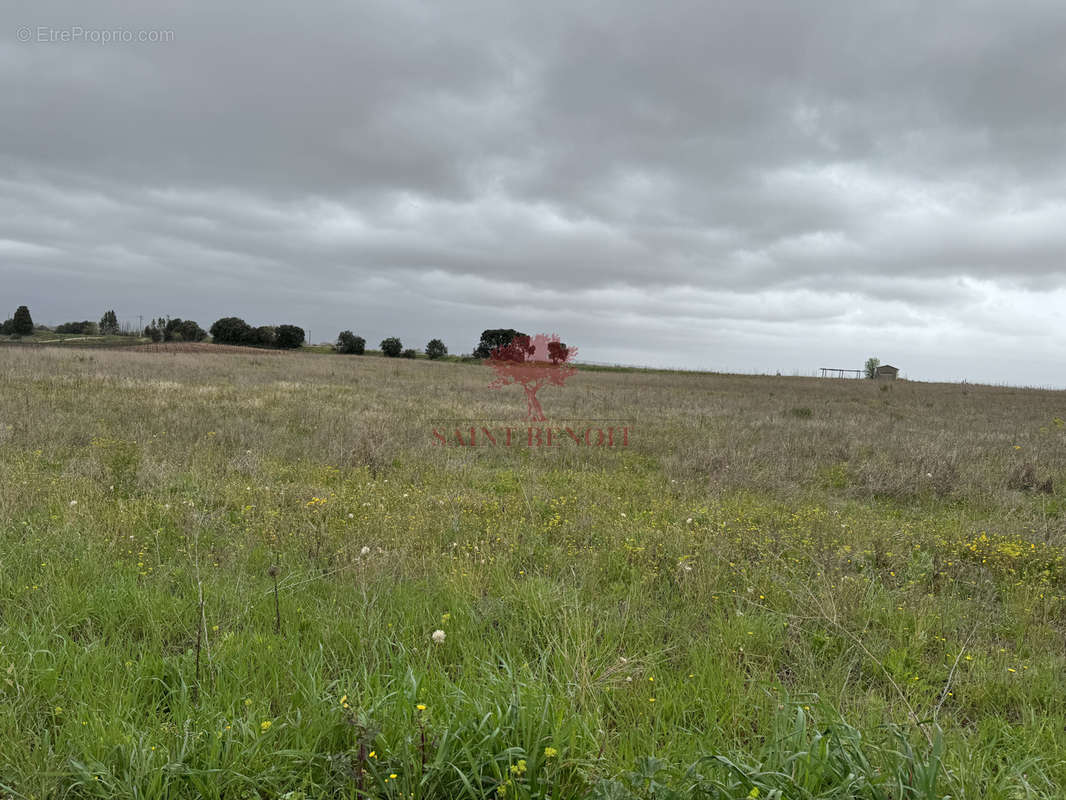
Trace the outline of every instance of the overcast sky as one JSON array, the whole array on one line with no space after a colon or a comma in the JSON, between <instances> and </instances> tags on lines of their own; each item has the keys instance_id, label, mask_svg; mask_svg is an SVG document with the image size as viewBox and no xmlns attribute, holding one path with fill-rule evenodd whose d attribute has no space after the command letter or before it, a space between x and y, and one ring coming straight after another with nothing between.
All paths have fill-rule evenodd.
<instances>
[{"instance_id":1,"label":"overcast sky","mask_svg":"<svg viewBox=\"0 0 1066 800\"><path fill-rule=\"evenodd\" d=\"M439 336L453 352L470 352L485 327L557 332L589 361L808 374L822 366L859 368L873 354L911 378L1066 386L1066 3L1054 2L574 2L351 2L148 2L0 2L0 314L27 303L39 323L98 317L110 307L124 320L171 314L209 325L218 316L239 315L253 324L295 322L322 342L349 328L373 344L393 334L416 348Z\"/></svg>"}]
</instances>

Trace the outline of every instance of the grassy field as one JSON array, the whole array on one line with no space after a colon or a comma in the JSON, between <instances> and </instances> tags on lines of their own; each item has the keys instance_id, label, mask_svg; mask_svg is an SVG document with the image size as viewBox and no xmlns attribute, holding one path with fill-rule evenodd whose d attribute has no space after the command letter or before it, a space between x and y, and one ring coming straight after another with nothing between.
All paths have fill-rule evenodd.
<instances>
[{"instance_id":1,"label":"grassy field","mask_svg":"<svg viewBox=\"0 0 1066 800\"><path fill-rule=\"evenodd\" d=\"M1066 393L981 386L586 370L539 395L547 414L572 426L628 426L628 445L589 447L564 436L552 447L454 445L456 425L522 426L525 402L518 388L489 391L490 369L468 364L335 356L2 348L0 366L0 797L336 798L1058 798L1066 785L1066 499Z\"/></svg>"}]
</instances>

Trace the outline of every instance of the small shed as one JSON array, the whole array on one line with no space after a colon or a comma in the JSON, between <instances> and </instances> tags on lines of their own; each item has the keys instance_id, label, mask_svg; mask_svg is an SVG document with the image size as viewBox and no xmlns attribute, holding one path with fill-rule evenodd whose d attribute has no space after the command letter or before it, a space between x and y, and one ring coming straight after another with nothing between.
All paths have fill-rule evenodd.
<instances>
[{"instance_id":1,"label":"small shed","mask_svg":"<svg viewBox=\"0 0 1066 800\"><path fill-rule=\"evenodd\" d=\"M886 364L884 365L880 365L875 369L874 376L876 379L895 380L897 377L899 370L897 367Z\"/></svg>"}]
</instances>

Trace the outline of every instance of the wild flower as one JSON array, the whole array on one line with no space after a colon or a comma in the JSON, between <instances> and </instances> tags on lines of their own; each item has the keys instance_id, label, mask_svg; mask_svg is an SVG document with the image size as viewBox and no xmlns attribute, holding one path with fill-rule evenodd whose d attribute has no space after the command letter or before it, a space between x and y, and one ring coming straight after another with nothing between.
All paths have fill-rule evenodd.
<instances>
[{"instance_id":1,"label":"wild flower","mask_svg":"<svg viewBox=\"0 0 1066 800\"><path fill-rule=\"evenodd\" d=\"M549 759L556 757L558 753L557 749L549 746L544 748L544 758Z\"/></svg>"},{"instance_id":2,"label":"wild flower","mask_svg":"<svg viewBox=\"0 0 1066 800\"><path fill-rule=\"evenodd\" d=\"M445 640L446 636L445 631L438 629L432 633L431 638L434 643L439 644L443 644Z\"/></svg>"},{"instance_id":3,"label":"wild flower","mask_svg":"<svg viewBox=\"0 0 1066 800\"><path fill-rule=\"evenodd\" d=\"M364 556L368 555L371 551L371 547L365 545L361 548L360 552L360 556Z\"/></svg>"},{"instance_id":4,"label":"wild flower","mask_svg":"<svg viewBox=\"0 0 1066 800\"><path fill-rule=\"evenodd\" d=\"M271 728L272 724L271 720L263 720L260 725L261 732L265 732Z\"/></svg>"}]
</instances>

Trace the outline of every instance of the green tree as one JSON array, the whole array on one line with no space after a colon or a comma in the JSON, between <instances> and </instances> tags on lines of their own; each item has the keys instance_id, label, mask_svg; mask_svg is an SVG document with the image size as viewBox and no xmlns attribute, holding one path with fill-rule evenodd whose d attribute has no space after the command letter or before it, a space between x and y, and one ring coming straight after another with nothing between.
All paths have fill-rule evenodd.
<instances>
[{"instance_id":1,"label":"green tree","mask_svg":"<svg viewBox=\"0 0 1066 800\"><path fill-rule=\"evenodd\" d=\"M351 354L362 355L365 351L365 338L354 335L351 330L346 330L339 333L335 347L337 351L343 354Z\"/></svg>"},{"instance_id":2,"label":"green tree","mask_svg":"<svg viewBox=\"0 0 1066 800\"><path fill-rule=\"evenodd\" d=\"M871 379L875 378L877 369L880 365L880 360L875 357L871 357L866 360L864 368L866 378Z\"/></svg>"},{"instance_id":3,"label":"green tree","mask_svg":"<svg viewBox=\"0 0 1066 800\"><path fill-rule=\"evenodd\" d=\"M488 329L482 332L480 341L473 353L474 357L482 359L488 359L494 349L508 347L514 339L525 334L513 329Z\"/></svg>"},{"instance_id":4,"label":"green tree","mask_svg":"<svg viewBox=\"0 0 1066 800\"><path fill-rule=\"evenodd\" d=\"M381 352L387 357L397 357L401 355L403 348L401 340L395 337L390 337L381 341L380 346Z\"/></svg>"},{"instance_id":5,"label":"green tree","mask_svg":"<svg viewBox=\"0 0 1066 800\"><path fill-rule=\"evenodd\" d=\"M276 343L276 327L265 325L255 328L250 335L250 343L265 347L274 347Z\"/></svg>"},{"instance_id":6,"label":"green tree","mask_svg":"<svg viewBox=\"0 0 1066 800\"><path fill-rule=\"evenodd\" d=\"M275 347L286 349L294 349L302 346L305 339L305 330L301 327L289 324L283 324L276 327Z\"/></svg>"},{"instance_id":7,"label":"green tree","mask_svg":"<svg viewBox=\"0 0 1066 800\"><path fill-rule=\"evenodd\" d=\"M34 329L34 325L28 307L22 304L15 312L12 318L12 332L17 335L31 335Z\"/></svg>"},{"instance_id":8,"label":"green tree","mask_svg":"<svg viewBox=\"0 0 1066 800\"><path fill-rule=\"evenodd\" d=\"M180 336L181 340L188 342L198 342L202 341L206 338L207 334L194 320L177 320L177 324L173 328L175 337Z\"/></svg>"},{"instance_id":9,"label":"green tree","mask_svg":"<svg viewBox=\"0 0 1066 800\"><path fill-rule=\"evenodd\" d=\"M120 328L114 310L109 310L103 314L98 326L102 335L116 335L120 333Z\"/></svg>"},{"instance_id":10,"label":"green tree","mask_svg":"<svg viewBox=\"0 0 1066 800\"><path fill-rule=\"evenodd\" d=\"M145 329L144 335L149 337L156 341L175 341L198 342L206 338L207 334L195 321L178 318L160 318L152 321Z\"/></svg>"},{"instance_id":11,"label":"green tree","mask_svg":"<svg viewBox=\"0 0 1066 800\"><path fill-rule=\"evenodd\" d=\"M210 331L213 342L221 344L246 345L255 343L255 331L242 319L236 317L220 318L211 326Z\"/></svg>"},{"instance_id":12,"label":"green tree","mask_svg":"<svg viewBox=\"0 0 1066 800\"><path fill-rule=\"evenodd\" d=\"M439 359L448 353L447 348L441 339L432 339L427 344L425 350L426 356L430 359Z\"/></svg>"}]
</instances>

